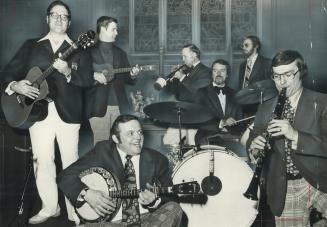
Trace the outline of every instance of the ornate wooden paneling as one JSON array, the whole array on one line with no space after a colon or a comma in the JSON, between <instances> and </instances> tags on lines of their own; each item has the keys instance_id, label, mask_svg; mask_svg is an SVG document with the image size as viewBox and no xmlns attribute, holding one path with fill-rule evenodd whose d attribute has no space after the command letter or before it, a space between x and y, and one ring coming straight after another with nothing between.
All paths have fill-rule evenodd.
<instances>
[{"instance_id":1,"label":"ornate wooden paneling","mask_svg":"<svg viewBox=\"0 0 327 227\"><path fill-rule=\"evenodd\" d=\"M179 52L184 45L192 42L192 0L167 0L167 48L166 48L168 52Z\"/></svg>"},{"instance_id":2,"label":"ornate wooden paneling","mask_svg":"<svg viewBox=\"0 0 327 227\"><path fill-rule=\"evenodd\" d=\"M158 0L139 0L134 2L135 27L134 34L134 47L136 52L140 52L144 53L151 52L155 52L159 50L159 32L158 27L159 29L158 22Z\"/></svg>"},{"instance_id":3,"label":"ornate wooden paneling","mask_svg":"<svg viewBox=\"0 0 327 227\"><path fill-rule=\"evenodd\" d=\"M211 52L224 51L226 47L226 9L225 0L201 0L201 10L200 8L201 14L201 51Z\"/></svg>"},{"instance_id":4,"label":"ornate wooden paneling","mask_svg":"<svg viewBox=\"0 0 327 227\"><path fill-rule=\"evenodd\" d=\"M231 32L232 50L237 52L241 50L242 38L248 35L257 35L257 0L231 0L232 5L231 6Z\"/></svg>"}]
</instances>

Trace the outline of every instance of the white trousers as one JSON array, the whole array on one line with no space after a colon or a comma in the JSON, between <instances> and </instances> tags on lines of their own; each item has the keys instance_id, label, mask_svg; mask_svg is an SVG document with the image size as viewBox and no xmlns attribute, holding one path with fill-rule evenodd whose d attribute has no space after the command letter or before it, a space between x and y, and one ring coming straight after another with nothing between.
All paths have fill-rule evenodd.
<instances>
[{"instance_id":1,"label":"white trousers","mask_svg":"<svg viewBox=\"0 0 327 227\"><path fill-rule=\"evenodd\" d=\"M56 182L56 168L54 160L55 158L55 140L56 138L59 146L63 170L78 159L78 144L80 124L69 124L62 121L58 114L54 103L50 102L48 108L48 116L42 121L36 122L29 130L31 139L33 154L34 166L34 170L38 192L42 202L42 210L38 213L47 216L51 216L55 214L58 206L58 190ZM70 220L74 221L75 214L72 206L66 197L66 202L68 217Z\"/></svg>"}]
</instances>

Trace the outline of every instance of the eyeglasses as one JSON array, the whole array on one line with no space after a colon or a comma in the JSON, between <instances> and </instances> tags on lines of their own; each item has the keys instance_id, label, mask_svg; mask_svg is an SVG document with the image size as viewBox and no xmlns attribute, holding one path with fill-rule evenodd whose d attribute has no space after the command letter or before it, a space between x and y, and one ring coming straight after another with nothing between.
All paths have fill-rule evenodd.
<instances>
[{"instance_id":1,"label":"eyeglasses","mask_svg":"<svg viewBox=\"0 0 327 227\"><path fill-rule=\"evenodd\" d=\"M248 43L243 43L245 44L241 44L240 46L241 50L244 46L246 48L250 46L250 44Z\"/></svg>"},{"instance_id":2,"label":"eyeglasses","mask_svg":"<svg viewBox=\"0 0 327 227\"><path fill-rule=\"evenodd\" d=\"M295 76L299 71L299 69L295 72L287 72L282 74L272 73L272 79L274 80L278 80L280 81L282 77L288 79L292 80L293 78L294 80Z\"/></svg>"},{"instance_id":3,"label":"eyeglasses","mask_svg":"<svg viewBox=\"0 0 327 227\"><path fill-rule=\"evenodd\" d=\"M61 21L66 22L69 20L69 16L67 15L59 14L52 12L51 11L50 16L51 18L55 20L58 20L60 18Z\"/></svg>"},{"instance_id":4,"label":"eyeglasses","mask_svg":"<svg viewBox=\"0 0 327 227\"><path fill-rule=\"evenodd\" d=\"M212 71L215 73L221 73L219 74L225 73L228 71L226 69L222 69L218 70L213 69Z\"/></svg>"}]
</instances>

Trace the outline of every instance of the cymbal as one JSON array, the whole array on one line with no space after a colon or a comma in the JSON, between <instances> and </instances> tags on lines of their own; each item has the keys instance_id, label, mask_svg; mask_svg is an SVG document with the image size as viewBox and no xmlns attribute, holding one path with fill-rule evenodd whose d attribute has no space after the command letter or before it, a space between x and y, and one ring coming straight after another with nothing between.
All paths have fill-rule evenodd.
<instances>
[{"instance_id":1,"label":"cymbal","mask_svg":"<svg viewBox=\"0 0 327 227\"><path fill-rule=\"evenodd\" d=\"M264 80L256 82L241 90L236 93L235 96L236 101L240 104L254 104L263 102L268 100L278 95L278 91L276 88L275 83L270 79L266 79L268 80Z\"/></svg>"},{"instance_id":2,"label":"cymbal","mask_svg":"<svg viewBox=\"0 0 327 227\"><path fill-rule=\"evenodd\" d=\"M181 124L193 124L205 122L215 117L214 115L203 107L193 103L177 101L172 101L170 102L160 102L151 104L145 107L144 110L145 113L152 118L164 122L171 123L175 123L175 124L179 123L179 112L181 117Z\"/></svg>"}]
</instances>

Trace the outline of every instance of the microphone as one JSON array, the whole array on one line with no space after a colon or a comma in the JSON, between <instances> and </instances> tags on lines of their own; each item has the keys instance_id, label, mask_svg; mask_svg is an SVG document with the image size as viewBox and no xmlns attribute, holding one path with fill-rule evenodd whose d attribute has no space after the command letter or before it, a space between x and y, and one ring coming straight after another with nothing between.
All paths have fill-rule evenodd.
<instances>
[{"instance_id":1,"label":"microphone","mask_svg":"<svg viewBox=\"0 0 327 227\"><path fill-rule=\"evenodd\" d=\"M155 82L153 85L153 86L156 90L160 90L167 85L167 83L171 82L172 79L176 72L182 70L180 71L184 71L188 69L188 66L184 64L182 65L172 72L166 77L165 78L159 77Z\"/></svg>"}]
</instances>

